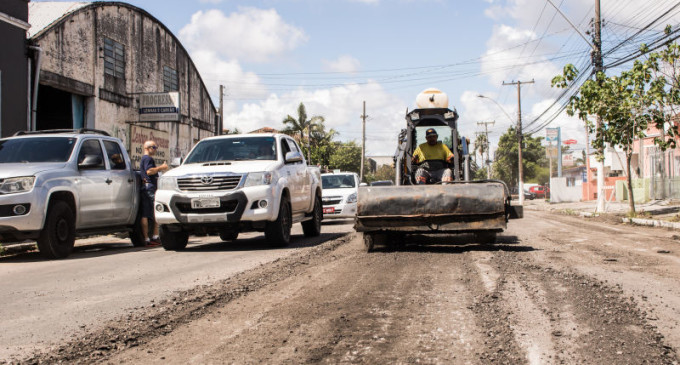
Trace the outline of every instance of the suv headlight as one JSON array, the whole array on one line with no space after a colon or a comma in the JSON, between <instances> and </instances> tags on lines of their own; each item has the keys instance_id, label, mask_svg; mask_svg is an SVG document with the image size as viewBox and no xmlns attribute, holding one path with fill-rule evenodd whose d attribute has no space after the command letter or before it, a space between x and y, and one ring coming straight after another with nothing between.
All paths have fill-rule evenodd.
<instances>
[{"instance_id":1,"label":"suv headlight","mask_svg":"<svg viewBox=\"0 0 680 365\"><path fill-rule=\"evenodd\" d=\"M347 203L356 203L357 201L357 193L353 193L347 197Z\"/></svg>"},{"instance_id":2,"label":"suv headlight","mask_svg":"<svg viewBox=\"0 0 680 365\"><path fill-rule=\"evenodd\" d=\"M271 172L252 172L248 173L244 184L244 187L256 186L261 185L269 185L272 181L273 176Z\"/></svg>"},{"instance_id":3,"label":"suv headlight","mask_svg":"<svg viewBox=\"0 0 680 365\"><path fill-rule=\"evenodd\" d=\"M29 177L22 177L10 178L4 179L0 185L0 194L8 194L26 192L32 190L35 180L34 175Z\"/></svg>"},{"instance_id":4,"label":"suv headlight","mask_svg":"<svg viewBox=\"0 0 680 365\"><path fill-rule=\"evenodd\" d=\"M175 191L179 190L178 188L177 181L177 177L163 176L159 178L158 183L158 190L171 190Z\"/></svg>"}]
</instances>

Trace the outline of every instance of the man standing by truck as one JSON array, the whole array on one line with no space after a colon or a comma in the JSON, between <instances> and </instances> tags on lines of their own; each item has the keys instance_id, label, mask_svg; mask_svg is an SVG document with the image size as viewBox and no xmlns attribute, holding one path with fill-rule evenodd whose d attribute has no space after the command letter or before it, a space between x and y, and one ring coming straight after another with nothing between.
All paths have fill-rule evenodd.
<instances>
[{"instance_id":1,"label":"man standing by truck","mask_svg":"<svg viewBox=\"0 0 680 365\"><path fill-rule=\"evenodd\" d=\"M141 200L142 217L141 221L142 225L142 230L147 246L157 246L161 244L159 234L159 229L154 218L154 214L153 205L157 188L158 172L167 171L169 166L165 163L157 167L152 156L156 153L158 146L154 141L149 140L144 143L144 154L141 159L140 164L140 174L142 179ZM153 231L153 237L148 233Z\"/></svg>"}]
</instances>

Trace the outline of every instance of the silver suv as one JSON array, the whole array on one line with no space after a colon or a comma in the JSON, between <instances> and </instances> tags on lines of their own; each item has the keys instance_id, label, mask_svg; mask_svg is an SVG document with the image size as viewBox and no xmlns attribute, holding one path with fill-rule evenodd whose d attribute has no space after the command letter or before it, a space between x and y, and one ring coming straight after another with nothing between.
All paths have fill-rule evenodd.
<instances>
[{"instance_id":1,"label":"silver suv","mask_svg":"<svg viewBox=\"0 0 680 365\"><path fill-rule=\"evenodd\" d=\"M41 254L48 258L62 258L71 254L76 236L129 231L132 243L136 246L144 245L139 214L139 178L133 169L128 155L120 140L102 131L82 129L78 130L55 130L32 132L20 132L9 138L0 139L0 242L4 243L35 239Z\"/></svg>"}]
</instances>

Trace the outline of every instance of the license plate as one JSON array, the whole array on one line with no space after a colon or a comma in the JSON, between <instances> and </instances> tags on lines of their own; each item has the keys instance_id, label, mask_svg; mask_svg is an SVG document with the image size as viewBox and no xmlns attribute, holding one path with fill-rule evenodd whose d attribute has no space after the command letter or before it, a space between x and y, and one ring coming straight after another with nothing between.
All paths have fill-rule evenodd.
<instances>
[{"instance_id":1,"label":"license plate","mask_svg":"<svg viewBox=\"0 0 680 365\"><path fill-rule=\"evenodd\" d=\"M215 208L220 207L220 199L218 198L193 198L192 200L191 198L191 203L192 209L198 209Z\"/></svg>"},{"instance_id":2,"label":"license plate","mask_svg":"<svg viewBox=\"0 0 680 365\"><path fill-rule=\"evenodd\" d=\"M327 208L323 208L323 213L334 213L335 209L334 207L325 207Z\"/></svg>"}]
</instances>

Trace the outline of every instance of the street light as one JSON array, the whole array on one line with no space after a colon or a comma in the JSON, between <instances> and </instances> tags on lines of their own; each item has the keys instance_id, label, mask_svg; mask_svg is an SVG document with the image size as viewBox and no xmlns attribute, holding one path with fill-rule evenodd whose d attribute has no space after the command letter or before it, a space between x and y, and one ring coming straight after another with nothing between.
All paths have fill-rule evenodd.
<instances>
[{"instance_id":1,"label":"street light","mask_svg":"<svg viewBox=\"0 0 680 365\"><path fill-rule=\"evenodd\" d=\"M523 178L522 147L522 134L521 127L519 124L519 118L518 120L517 130L518 138L518 175L519 181L518 192L519 204L523 206L524 200L523 185ZM484 95L478 93L477 97L487 99L491 101L498 106L510 121L511 123L515 123L511 117L499 103L494 99Z\"/></svg>"}]
</instances>

